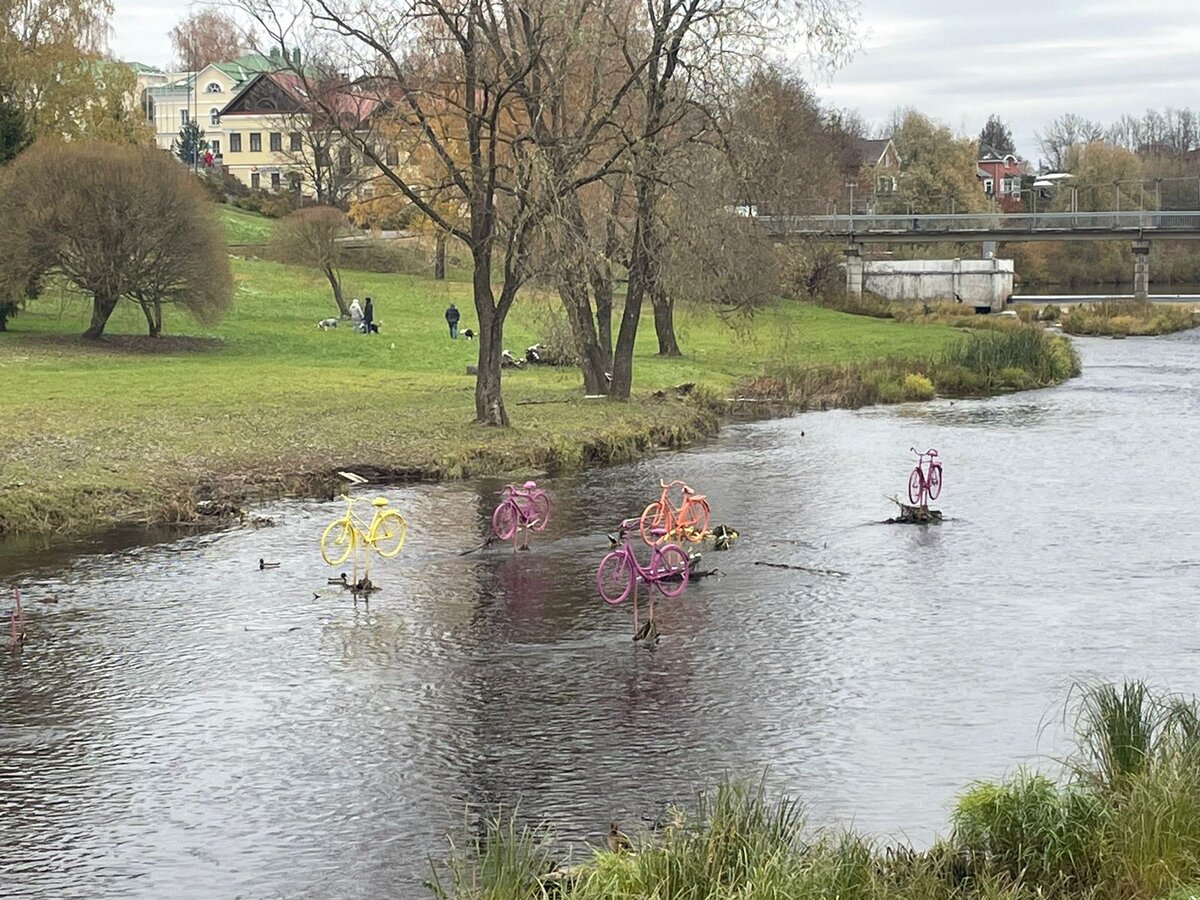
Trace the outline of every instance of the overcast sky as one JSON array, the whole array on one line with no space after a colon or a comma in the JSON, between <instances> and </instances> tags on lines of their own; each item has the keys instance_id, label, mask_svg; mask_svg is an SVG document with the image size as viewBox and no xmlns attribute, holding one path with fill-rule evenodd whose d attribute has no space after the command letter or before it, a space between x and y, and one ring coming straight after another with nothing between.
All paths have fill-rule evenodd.
<instances>
[{"instance_id":1,"label":"overcast sky","mask_svg":"<svg viewBox=\"0 0 1200 900\"><path fill-rule=\"evenodd\" d=\"M1200 5L1196 0L1013 0L1000 4L973 4L955 0L861 0L862 47L853 61L829 80L814 84L829 105L855 108L870 122L883 122L896 107L912 106L971 136L976 136L989 114L997 113L1010 125L1021 154L1037 160L1034 132L1063 112L1074 112L1108 123L1124 112L1140 114L1149 107L1200 107ZM170 59L167 31L189 10L187 4L164 0L115 0L113 49L120 58L163 66Z\"/></svg>"}]
</instances>

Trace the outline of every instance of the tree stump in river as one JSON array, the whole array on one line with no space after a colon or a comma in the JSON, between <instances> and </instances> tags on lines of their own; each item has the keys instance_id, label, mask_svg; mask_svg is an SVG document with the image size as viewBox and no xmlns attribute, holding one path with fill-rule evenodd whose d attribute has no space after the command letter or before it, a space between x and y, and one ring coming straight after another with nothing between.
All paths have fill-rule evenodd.
<instances>
[{"instance_id":1,"label":"tree stump in river","mask_svg":"<svg viewBox=\"0 0 1200 900\"><path fill-rule=\"evenodd\" d=\"M914 506L903 503L893 496L890 500L899 507L899 515L885 520L883 524L940 524L943 520L943 514L939 510L931 509L926 505Z\"/></svg>"}]
</instances>

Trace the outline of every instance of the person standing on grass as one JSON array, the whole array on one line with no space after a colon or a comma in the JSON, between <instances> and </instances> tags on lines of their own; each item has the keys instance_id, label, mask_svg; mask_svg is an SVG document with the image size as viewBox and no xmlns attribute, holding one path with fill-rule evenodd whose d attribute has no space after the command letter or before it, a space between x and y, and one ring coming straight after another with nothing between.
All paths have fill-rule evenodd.
<instances>
[{"instance_id":1,"label":"person standing on grass","mask_svg":"<svg viewBox=\"0 0 1200 900\"><path fill-rule=\"evenodd\" d=\"M458 325L460 318L460 313L452 302L445 312L445 319L448 324L451 339L457 339L458 331Z\"/></svg>"},{"instance_id":2,"label":"person standing on grass","mask_svg":"<svg viewBox=\"0 0 1200 900\"><path fill-rule=\"evenodd\" d=\"M365 305L363 310L362 329L364 333L370 334L373 330L373 304L371 299L368 295L365 299Z\"/></svg>"},{"instance_id":3,"label":"person standing on grass","mask_svg":"<svg viewBox=\"0 0 1200 900\"><path fill-rule=\"evenodd\" d=\"M354 298L349 308L349 314L352 325L352 329L356 331L360 330L363 317L363 311L357 298Z\"/></svg>"}]
</instances>

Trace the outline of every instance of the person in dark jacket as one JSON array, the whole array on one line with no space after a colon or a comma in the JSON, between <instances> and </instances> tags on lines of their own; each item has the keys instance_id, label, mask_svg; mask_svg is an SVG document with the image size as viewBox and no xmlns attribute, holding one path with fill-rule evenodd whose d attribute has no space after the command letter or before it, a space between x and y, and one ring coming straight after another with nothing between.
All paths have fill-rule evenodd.
<instances>
[{"instance_id":1,"label":"person in dark jacket","mask_svg":"<svg viewBox=\"0 0 1200 900\"><path fill-rule=\"evenodd\" d=\"M460 318L460 313L452 302L445 312L445 319L448 324L451 339L457 339L458 333L458 325Z\"/></svg>"},{"instance_id":2,"label":"person in dark jacket","mask_svg":"<svg viewBox=\"0 0 1200 900\"><path fill-rule=\"evenodd\" d=\"M373 304L371 298L366 296L363 312L362 331L367 334L374 333L378 333L378 327L374 325L373 316Z\"/></svg>"}]
</instances>

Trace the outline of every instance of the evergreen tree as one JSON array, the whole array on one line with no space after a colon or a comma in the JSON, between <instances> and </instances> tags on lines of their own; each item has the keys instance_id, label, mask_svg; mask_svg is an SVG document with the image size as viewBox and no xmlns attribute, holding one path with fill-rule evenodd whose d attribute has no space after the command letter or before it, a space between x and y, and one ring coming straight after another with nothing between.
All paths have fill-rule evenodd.
<instances>
[{"instance_id":1,"label":"evergreen tree","mask_svg":"<svg viewBox=\"0 0 1200 900\"><path fill-rule=\"evenodd\" d=\"M980 133L980 144L991 148L1003 155L1016 153L1015 146L1008 126L997 115L991 115Z\"/></svg>"},{"instance_id":2,"label":"evergreen tree","mask_svg":"<svg viewBox=\"0 0 1200 900\"><path fill-rule=\"evenodd\" d=\"M204 154L209 148L209 143L205 138L205 133L195 120L190 120L181 127L178 137L172 142L172 152L189 167L195 167L200 165Z\"/></svg>"},{"instance_id":3,"label":"evergreen tree","mask_svg":"<svg viewBox=\"0 0 1200 900\"><path fill-rule=\"evenodd\" d=\"M30 134L24 113L4 88L0 86L0 166L17 156L30 143Z\"/></svg>"}]
</instances>

